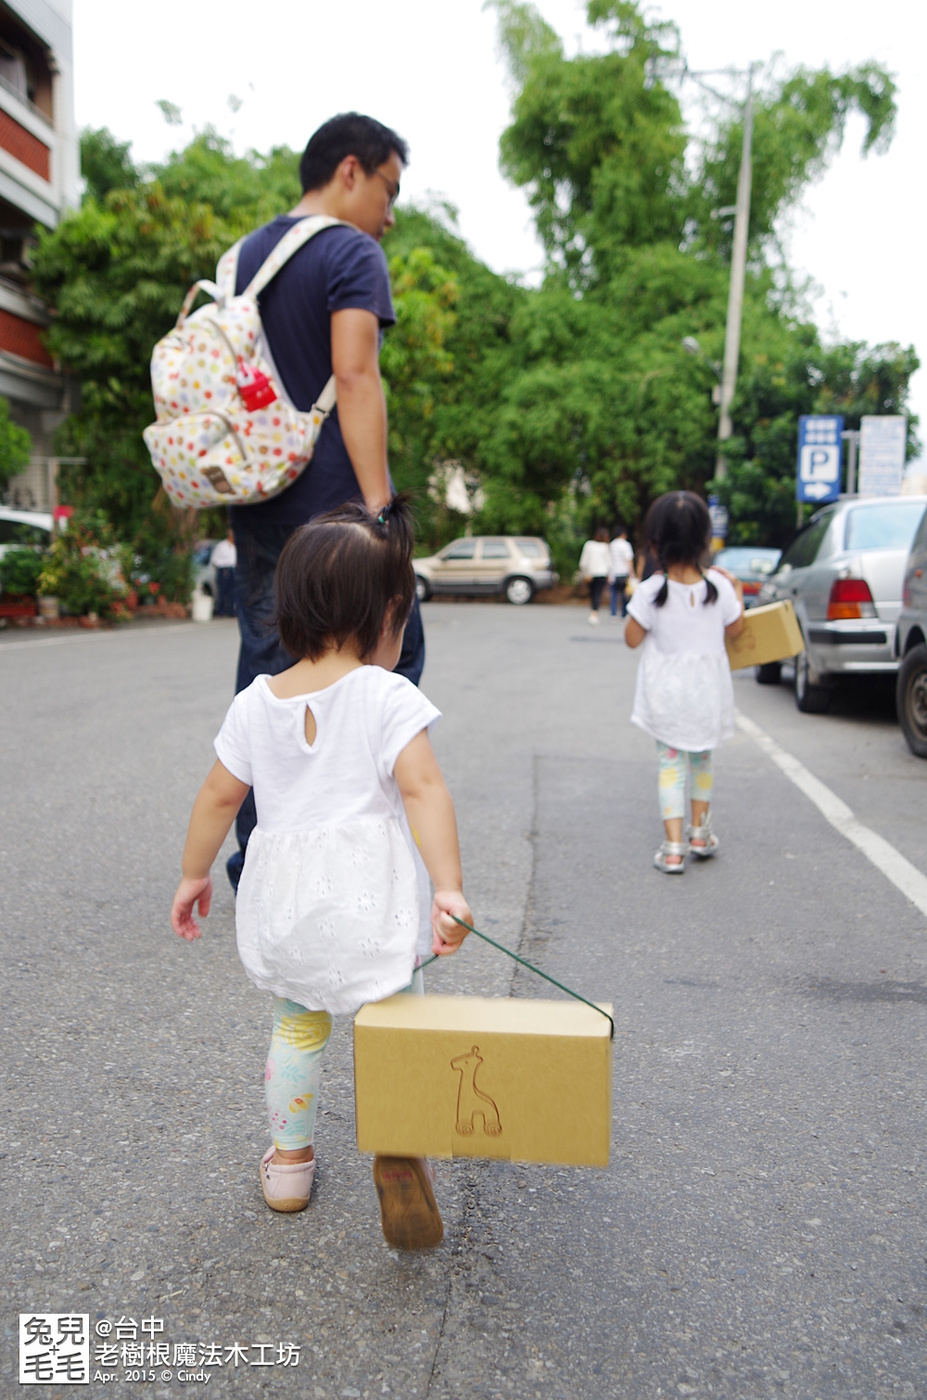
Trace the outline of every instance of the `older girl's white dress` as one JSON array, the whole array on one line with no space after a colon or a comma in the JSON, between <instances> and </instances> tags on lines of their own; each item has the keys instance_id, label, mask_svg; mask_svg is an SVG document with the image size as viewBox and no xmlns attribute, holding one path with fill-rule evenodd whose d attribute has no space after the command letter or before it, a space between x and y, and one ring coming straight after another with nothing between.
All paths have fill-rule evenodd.
<instances>
[{"instance_id":1,"label":"older girl's white dress","mask_svg":"<svg viewBox=\"0 0 927 1400\"><path fill-rule=\"evenodd\" d=\"M352 1014L365 1002L384 998L410 984L417 954L430 947L430 898L428 878L408 826L392 769L406 745L439 717L439 711L405 678L368 664L352 671L328 688L285 700L274 696L264 675L236 696L214 744L218 759L235 777L253 787L258 823L250 838L236 902L237 948L248 976L258 986L313 1009ZM316 735L311 747L304 734L307 707L315 719Z\"/></svg>"},{"instance_id":2,"label":"older girl's white dress","mask_svg":"<svg viewBox=\"0 0 927 1400\"><path fill-rule=\"evenodd\" d=\"M734 695L724 636L726 627L740 616L741 606L730 580L712 569L707 572L718 591L716 603L706 604L707 587L704 579L692 585L668 580L668 597L661 608L654 601L664 582L663 573L655 574L636 587L627 611L649 633L642 644L631 720L662 743L691 753L712 749L734 734Z\"/></svg>"}]
</instances>

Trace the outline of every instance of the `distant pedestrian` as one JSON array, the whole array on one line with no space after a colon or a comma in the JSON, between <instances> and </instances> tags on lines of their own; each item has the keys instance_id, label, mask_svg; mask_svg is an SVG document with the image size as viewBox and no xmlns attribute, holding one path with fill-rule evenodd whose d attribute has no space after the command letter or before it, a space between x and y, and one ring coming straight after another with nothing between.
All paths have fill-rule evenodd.
<instances>
[{"instance_id":1,"label":"distant pedestrian","mask_svg":"<svg viewBox=\"0 0 927 1400\"><path fill-rule=\"evenodd\" d=\"M237 556L233 530L229 528L226 538L218 542L212 550L210 561L215 572L216 584L216 615L230 617L235 615L235 572Z\"/></svg>"},{"instance_id":2,"label":"distant pedestrian","mask_svg":"<svg viewBox=\"0 0 927 1400\"><path fill-rule=\"evenodd\" d=\"M608 578L610 589L611 617L616 620L619 598L621 605L621 618L627 617L627 590L629 579L634 577L634 551L628 540L627 531L624 526L617 526L615 537L609 543L609 567Z\"/></svg>"},{"instance_id":3,"label":"distant pedestrian","mask_svg":"<svg viewBox=\"0 0 927 1400\"><path fill-rule=\"evenodd\" d=\"M211 867L249 788L254 790L258 822L249 840L235 908L239 954L250 979L273 995L273 1030L264 1081L273 1144L260 1163L260 1180L267 1205L275 1211L292 1212L308 1206L315 1168L313 1140L321 1064L334 1013L354 1014L361 1005L405 989L421 991L420 954L456 952L466 931L452 916L473 922L464 896L454 809L430 744L427 730L440 714L409 679L394 673L414 595L411 514L398 498L375 515L360 504L349 504L297 529L284 546L276 573L276 624L287 652L301 659L283 673L259 676L235 698L215 742L217 760L194 803L171 920L175 932L189 941L200 936L193 910L208 914L212 894ZM424 1159L377 1156L373 1165L385 1238L396 1248L420 1248L438 1244L444 1231ZM426 869L436 888L430 901Z\"/></svg>"},{"instance_id":4,"label":"distant pedestrian","mask_svg":"<svg viewBox=\"0 0 927 1400\"><path fill-rule=\"evenodd\" d=\"M659 765L659 799L666 837L654 857L655 867L666 873L683 873L687 854L706 859L717 853L719 842L711 826L712 750L733 733L734 699L724 637L736 638L743 629L743 585L725 570L712 568L704 573L699 565L712 529L706 504L692 492L676 491L660 497L652 506L645 523L645 540L657 563L657 572L636 587L629 605L625 639L630 648L645 643L638 670L632 720L656 739ZM687 768L690 786L691 818L687 843L682 842Z\"/></svg>"},{"instance_id":5,"label":"distant pedestrian","mask_svg":"<svg viewBox=\"0 0 927 1400\"><path fill-rule=\"evenodd\" d=\"M588 585L590 605L589 623L595 625L599 623L598 611L609 570L609 535L606 527L598 527L593 538L585 541L579 563L580 572Z\"/></svg>"}]
</instances>

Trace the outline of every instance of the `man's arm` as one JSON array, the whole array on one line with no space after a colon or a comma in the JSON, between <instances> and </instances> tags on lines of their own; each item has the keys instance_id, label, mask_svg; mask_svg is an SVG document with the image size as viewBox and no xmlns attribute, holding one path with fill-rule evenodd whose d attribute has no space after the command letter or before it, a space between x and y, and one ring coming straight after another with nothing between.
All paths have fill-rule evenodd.
<instances>
[{"instance_id":1,"label":"man's arm","mask_svg":"<svg viewBox=\"0 0 927 1400\"><path fill-rule=\"evenodd\" d=\"M331 313L331 340L333 369L336 381L338 416L345 445L366 504L371 511L378 513L390 498L387 458L387 417L385 400L379 369L379 320L373 313L362 309L350 308Z\"/></svg>"}]
</instances>

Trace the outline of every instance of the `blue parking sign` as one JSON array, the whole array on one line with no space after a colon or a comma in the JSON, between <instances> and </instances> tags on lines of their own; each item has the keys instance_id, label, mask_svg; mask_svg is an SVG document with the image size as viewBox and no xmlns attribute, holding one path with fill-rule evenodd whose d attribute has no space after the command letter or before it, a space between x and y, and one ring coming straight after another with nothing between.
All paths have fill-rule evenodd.
<instances>
[{"instance_id":1,"label":"blue parking sign","mask_svg":"<svg viewBox=\"0 0 927 1400\"><path fill-rule=\"evenodd\" d=\"M797 483L796 492L798 501L808 501L819 504L837 499L840 493L841 477L841 446L844 417L837 415L804 415L799 418Z\"/></svg>"}]
</instances>

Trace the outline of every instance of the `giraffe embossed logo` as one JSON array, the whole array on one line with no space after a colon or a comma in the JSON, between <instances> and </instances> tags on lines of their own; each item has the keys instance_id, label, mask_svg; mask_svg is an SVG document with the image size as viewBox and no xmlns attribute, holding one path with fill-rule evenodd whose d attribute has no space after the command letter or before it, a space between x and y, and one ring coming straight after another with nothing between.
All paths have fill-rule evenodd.
<instances>
[{"instance_id":1,"label":"giraffe embossed logo","mask_svg":"<svg viewBox=\"0 0 927 1400\"><path fill-rule=\"evenodd\" d=\"M453 1059L449 1065L461 1076L458 1091L456 1132L463 1136L471 1136L475 1131L476 1119L481 1117L484 1134L496 1137L503 1133L498 1109L493 1099L476 1086L477 1070L484 1062L477 1046L473 1046L470 1051Z\"/></svg>"}]
</instances>

